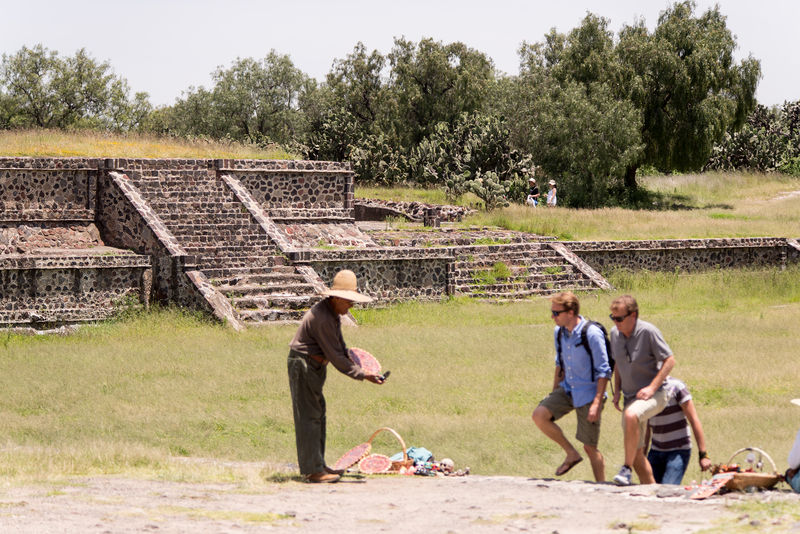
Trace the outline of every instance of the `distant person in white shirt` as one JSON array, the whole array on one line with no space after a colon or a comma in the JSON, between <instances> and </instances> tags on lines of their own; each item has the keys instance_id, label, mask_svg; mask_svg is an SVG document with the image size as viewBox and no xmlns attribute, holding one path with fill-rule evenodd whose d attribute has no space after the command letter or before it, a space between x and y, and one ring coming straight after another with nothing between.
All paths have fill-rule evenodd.
<instances>
[{"instance_id":1,"label":"distant person in white shirt","mask_svg":"<svg viewBox=\"0 0 800 534\"><path fill-rule=\"evenodd\" d=\"M557 203L557 194L556 183L553 179L548 182L549 188L547 195L547 207L555 207Z\"/></svg>"}]
</instances>

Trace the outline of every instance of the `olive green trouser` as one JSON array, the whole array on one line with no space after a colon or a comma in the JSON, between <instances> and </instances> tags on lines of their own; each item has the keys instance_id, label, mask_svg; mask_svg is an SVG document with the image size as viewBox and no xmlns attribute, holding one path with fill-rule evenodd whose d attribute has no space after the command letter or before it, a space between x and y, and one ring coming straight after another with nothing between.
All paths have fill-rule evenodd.
<instances>
[{"instance_id":1,"label":"olive green trouser","mask_svg":"<svg viewBox=\"0 0 800 534\"><path fill-rule=\"evenodd\" d=\"M290 388L292 400L298 462L301 474L306 475L324 471L325 465L324 459L326 435L326 406L323 394L323 388L326 377L326 365L321 364L291 349L288 358L288 371Z\"/></svg>"}]
</instances>

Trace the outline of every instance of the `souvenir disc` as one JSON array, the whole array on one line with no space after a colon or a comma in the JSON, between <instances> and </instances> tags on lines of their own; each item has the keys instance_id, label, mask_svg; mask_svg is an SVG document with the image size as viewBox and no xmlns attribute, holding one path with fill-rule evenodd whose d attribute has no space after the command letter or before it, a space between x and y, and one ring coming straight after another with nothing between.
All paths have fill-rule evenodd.
<instances>
[{"instance_id":1,"label":"souvenir disc","mask_svg":"<svg viewBox=\"0 0 800 534\"><path fill-rule=\"evenodd\" d=\"M345 470L356 464L360 460L370 452L371 448L371 443L364 442L354 447L340 457L332 467L335 470Z\"/></svg>"},{"instance_id":2,"label":"souvenir disc","mask_svg":"<svg viewBox=\"0 0 800 534\"><path fill-rule=\"evenodd\" d=\"M368 352L362 349L353 347L349 349L349 357L358 365L363 369L366 374L371 375L381 375L381 367L377 359Z\"/></svg>"},{"instance_id":3,"label":"souvenir disc","mask_svg":"<svg viewBox=\"0 0 800 534\"><path fill-rule=\"evenodd\" d=\"M358 465L361 472L368 474L374 474L383 473L389 470L392 465L392 461L386 456L378 454L371 454L360 461Z\"/></svg>"}]
</instances>

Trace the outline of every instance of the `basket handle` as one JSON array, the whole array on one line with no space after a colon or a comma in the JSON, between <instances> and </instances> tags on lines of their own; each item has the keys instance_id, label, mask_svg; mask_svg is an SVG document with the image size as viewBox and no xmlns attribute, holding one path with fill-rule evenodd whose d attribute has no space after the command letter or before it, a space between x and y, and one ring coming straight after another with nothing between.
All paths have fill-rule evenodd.
<instances>
[{"instance_id":1,"label":"basket handle","mask_svg":"<svg viewBox=\"0 0 800 534\"><path fill-rule=\"evenodd\" d=\"M373 440L377 435L383 431L387 431L393 435L399 442L401 446L403 455L404 461L408 460L405 443L401 436L397 432L391 428L387 427L382 427L375 431L372 435L366 442L371 444Z\"/></svg>"},{"instance_id":2,"label":"basket handle","mask_svg":"<svg viewBox=\"0 0 800 534\"><path fill-rule=\"evenodd\" d=\"M747 451L758 452L768 460L772 466L773 470L773 473L777 473L777 469L776 465L770 456L766 452L761 449L754 447L745 447L736 451L731 457L727 463L730 464L735 457L739 454Z\"/></svg>"}]
</instances>

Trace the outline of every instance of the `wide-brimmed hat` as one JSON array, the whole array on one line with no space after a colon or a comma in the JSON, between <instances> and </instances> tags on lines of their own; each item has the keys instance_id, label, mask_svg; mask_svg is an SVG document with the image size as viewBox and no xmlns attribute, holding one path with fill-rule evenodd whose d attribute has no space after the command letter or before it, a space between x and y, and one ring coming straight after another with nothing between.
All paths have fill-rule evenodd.
<instances>
[{"instance_id":1,"label":"wide-brimmed hat","mask_svg":"<svg viewBox=\"0 0 800 534\"><path fill-rule=\"evenodd\" d=\"M530 182L536 182L536 179L533 177L531 177L527 180Z\"/></svg>"},{"instance_id":2,"label":"wide-brimmed hat","mask_svg":"<svg viewBox=\"0 0 800 534\"><path fill-rule=\"evenodd\" d=\"M333 296L345 299L354 302L366 303L374 300L370 297L362 294L357 291L357 279L355 274L349 270L341 270L335 275L332 286L321 294L325 296Z\"/></svg>"},{"instance_id":3,"label":"wide-brimmed hat","mask_svg":"<svg viewBox=\"0 0 800 534\"><path fill-rule=\"evenodd\" d=\"M547 183L550 185L556 185L556 182L553 180L551 180Z\"/></svg>"},{"instance_id":4,"label":"wide-brimmed hat","mask_svg":"<svg viewBox=\"0 0 800 534\"><path fill-rule=\"evenodd\" d=\"M796 398L798 399L792 399L790 402L795 405L800 406L800 398Z\"/></svg>"}]
</instances>

